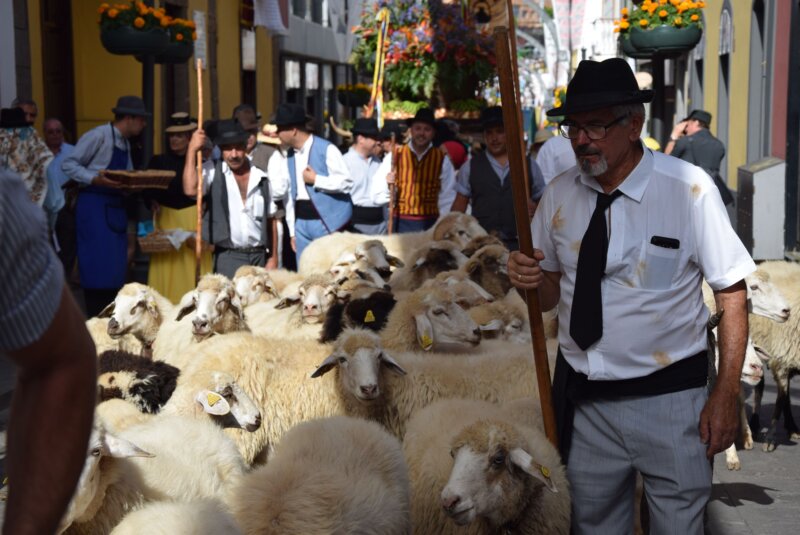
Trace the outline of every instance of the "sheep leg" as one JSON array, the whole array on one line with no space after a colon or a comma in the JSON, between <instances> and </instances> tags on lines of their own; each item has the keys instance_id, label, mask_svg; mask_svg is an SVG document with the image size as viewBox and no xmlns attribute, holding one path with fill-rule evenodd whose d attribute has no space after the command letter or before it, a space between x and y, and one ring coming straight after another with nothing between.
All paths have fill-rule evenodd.
<instances>
[{"instance_id":1,"label":"sheep leg","mask_svg":"<svg viewBox=\"0 0 800 535\"><path fill-rule=\"evenodd\" d=\"M791 379L796 373L792 372L787 375L783 410L784 420L784 426L791 440L795 440L800 439L800 433L798 433L798 428L793 418L791 410L791 405L789 385Z\"/></svg>"},{"instance_id":2,"label":"sheep leg","mask_svg":"<svg viewBox=\"0 0 800 535\"><path fill-rule=\"evenodd\" d=\"M758 384L754 387L753 402L753 411L749 422L749 426L752 433L759 433L760 429L760 415L761 405L765 384L765 378L762 376Z\"/></svg>"},{"instance_id":3,"label":"sheep leg","mask_svg":"<svg viewBox=\"0 0 800 535\"><path fill-rule=\"evenodd\" d=\"M735 443L733 444L725 450L726 464L728 470L740 470L741 466L740 460L738 456Z\"/></svg>"},{"instance_id":4,"label":"sheep leg","mask_svg":"<svg viewBox=\"0 0 800 535\"><path fill-rule=\"evenodd\" d=\"M771 366L777 389L777 396L770 425L764 437L764 443L762 448L766 452L771 452L776 448L777 442L776 435L777 425L781 415L784 411L788 390L788 375L786 370L780 366Z\"/></svg>"},{"instance_id":5,"label":"sheep leg","mask_svg":"<svg viewBox=\"0 0 800 535\"><path fill-rule=\"evenodd\" d=\"M740 387L739 398L739 409L740 433L744 449L749 450L753 448L753 435L748 424L745 406L745 399L743 389Z\"/></svg>"}]
</instances>

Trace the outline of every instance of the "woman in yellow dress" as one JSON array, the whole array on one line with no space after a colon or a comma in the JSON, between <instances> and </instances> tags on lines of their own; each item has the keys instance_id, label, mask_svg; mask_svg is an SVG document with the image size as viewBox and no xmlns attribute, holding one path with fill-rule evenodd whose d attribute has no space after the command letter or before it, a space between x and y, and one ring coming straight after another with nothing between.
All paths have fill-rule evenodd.
<instances>
[{"instance_id":1,"label":"woman in yellow dress","mask_svg":"<svg viewBox=\"0 0 800 535\"><path fill-rule=\"evenodd\" d=\"M196 227L197 215L195 200L183 194L182 177L185 157L191 134L197 127L187 113L178 112L171 116L169 126L165 129L169 142L169 150L163 154L153 156L148 166L149 169L160 169L176 171L176 176L167 190L153 190L148 192L148 197L156 207L155 225L158 230L180 229L194 231ZM185 243L179 250L166 253L154 253L150 257L148 284L174 303L178 303L183 295L195 287L195 251ZM212 260L210 252L204 251L201 260L201 274L212 272Z\"/></svg>"}]
</instances>

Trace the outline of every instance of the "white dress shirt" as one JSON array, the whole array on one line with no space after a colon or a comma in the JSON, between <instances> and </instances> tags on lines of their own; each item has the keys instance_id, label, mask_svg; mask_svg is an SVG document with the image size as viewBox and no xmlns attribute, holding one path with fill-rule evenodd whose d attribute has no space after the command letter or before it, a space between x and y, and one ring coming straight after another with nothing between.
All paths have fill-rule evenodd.
<instances>
[{"instance_id":1,"label":"white dress shirt","mask_svg":"<svg viewBox=\"0 0 800 535\"><path fill-rule=\"evenodd\" d=\"M232 244L236 247L252 247L260 245L262 234L261 224L269 224L267 218L273 216L275 210L271 192L269 199L263 199L258 186L262 178L267 176L265 172L251 164L245 200L243 202L239 187L233 174L227 163L222 162L221 166L226 186L228 200L229 224ZM215 165L211 159L203 163L203 183L205 193L216 178ZM272 244L263 244L270 248Z\"/></svg>"},{"instance_id":2,"label":"white dress shirt","mask_svg":"<svg viewBox=\"0 0 800 535\"><path fill-rule=\"evenodd\" d=\"M545 184L549 184L555 177L576 165L576 158L570 140L558 134L547 140L542 146L537 154L536 161L541 169Z\"/></svg>"},{"instance_id":3,"label":"white dress shirt","mask_svg":"<svg viewBox=\"0 0 800 535\"><path fill-rule=\"evenodd\" d=\"M372 207L378 206L374 201L373 189L374 191L373 181L381 178L385 184L385 173L382 177L378 175L378 170L382 167L382 162L373 156L365 158L356 151L354 147L350 147L347 153L344 154L343 158L353 180L353 185L351 193L351 200L355 206Z\"/></svg>"},{"instance_id":4,"label":"white dress shirt","mask_svg":"<svg viewBox=\"0 0 800 535\"><path fill-rule=\"evenodd\" d=\"M645 376L671 363L693 355L707 347L706 324L708 313L703 303L701 283L704 276L713 289L718 290L731 286L756 269L754 263L731 226L716 186L703 170L678 159L644 149L643 158L618 189L624 194L612 203L606 214L610 229L606 274L601 283L603 310L603 333L602 338L583 352L570 336L570 318L580 246L596 204L597 194L603 190L594 178L580 173L577 166L561 174L547 186L531 225L534 244L546 257L540 264L543 270L560 273L559 342L564 357L574 369L594 380L626 379ZM651 244L653 236L679 240L679 248L671 249Z\"/></svg>"},{"instance_id":5,"label":"white dress shirt","mask_svg":"<svg viewBox=\"0 0 800 535\"><path fill-rule=\"evenodd\" d=\"M328 193L350 193L353 185L352 178L340 152L335 145L331 144L327 147L326 156L326 165L328 169L328 175L317 174L313 187L318 190ZM294 153L297 189L297 200L309 200L303 177L303 171L308 165L310 150L315 136L309 136L303 146Z\"/></svg>"}]
</instances>

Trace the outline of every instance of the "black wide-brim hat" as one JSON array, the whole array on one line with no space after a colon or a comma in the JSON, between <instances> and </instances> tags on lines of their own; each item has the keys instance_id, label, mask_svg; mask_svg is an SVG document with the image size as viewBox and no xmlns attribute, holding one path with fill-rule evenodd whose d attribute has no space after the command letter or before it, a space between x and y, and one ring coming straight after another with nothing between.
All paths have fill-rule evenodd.
<instances>
[{"instance_id":1,"label":"black wide-brim hat","mask_svg":"<svg viewBox=\"0 0 800 535\"><path fill-rule=\"evenodd\" d=\"M418 110L413 118L407 119L407 123L410 128L415 122L423 122L435 127L435 119L434 112L429 108L423 108Z\"/></svg>"},{"instance_id":2,"label":"black wide-brim hat","mask_svg":"<svg viewBox=\"0 0 800 535\"><path fill-rule=\"evenodd\" d=\"M27 122L25 119L25 112L20 108L4 108L0 110L0 128L22 128L30 126L32 123Z\"/></svg>"},{"instance_id":3,"label":"black wide-brim hat","mask_svg":"<svg viewBox=\"0 0 800 535\"><path fill-rule=\"evenodd\" d=\"M371 138L379 139L381 133L378 127L376 119L364 118L359 118L355 120L354 126L350 129L353 135L360 135Z\"/></svg>"},{"instance_id":4,"label":"black wide-brim hat","mask_svg":"<svg viewBox=\"0 0 800 535\"><path fill-rule=\"evenodd\" d=\"M548 110L546 114L550 117L567 115L620 105L651 102L655 93L651 90L640 90L634 74L627 62L620 58L612 58L601 62L590 60L581 61L572 79L568 84L565 101L561 106Z\"/></svg>"},{"instance_id":5,"label":"black wide-brim hat","mask_svg":"<svg viewBox=\"0 0 800 535\"><path fill-rule=\"evenodd\" d=\"M215 144L219 146L228 145L246 145L251 134L245 130L238 121L231 119L219 120L216 125L216 132L213 140Z\"/></svg>"},{"instance_id":6,"label":"black wide-brim hat","mask_svg":"<svg viewBox=\"0 0 800 535\"><path fill-rule=\"evenodd\" d=\"M143 100L136 96L122 96L118 98L116 107L112 108L112 112L116 115L125 115L146 117L150 117L152 114L146 110L145 104Z\"/></svg>"},{"instance_id":7,"label":"black wide-brim hat","mask_svg":"<svg viewBox=\"0 0 800 535\"><path fill-rule=\"evenodd\" d=\"M270 123L278 127L300 125L304 125L312 119L306 113L305 108L301 105L289 103L279 105L270 121Z\"/></svg>"},{"instance_id":8,"label":"black wide-brim hat","mask_svg":"<svg viewBox=\"0 0 800 535\"><path fill-rule=\"evenodd\" d=\"M503 126L503 114L501 106L490 106L481 111L480 119L481 125L484 130L494 126Z\"/></svg>"},{"instance_id":9,"label":"black wide-brim hat","mask_svg":"<svg viewBox=\"0 0 800 535\"><path fill-rule=\"evenodd\" d=\"M712 116L708 111L697 109L692 111L688 117L683 120L692 120L692 119L700 121L707 125L711 125Z\"/></svg>"}]
</instances>

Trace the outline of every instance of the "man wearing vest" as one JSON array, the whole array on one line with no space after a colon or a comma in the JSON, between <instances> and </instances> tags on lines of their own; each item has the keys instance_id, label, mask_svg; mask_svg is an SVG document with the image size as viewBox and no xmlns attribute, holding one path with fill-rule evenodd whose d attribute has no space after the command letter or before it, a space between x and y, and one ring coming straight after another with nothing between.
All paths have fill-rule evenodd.
<instances>
[{"instance_id":1,"label":"man wearing vest","mask_svg":"<svg viewBox=\"0 0 800 535\"><path fill-rule=\"evenodd\" d=\"M350 130L355 138L353 144L344 156L344 160L349 170L353 180L353 188L351 194L353 205L352 225L357 232L370 235L387 234L387 219L384 210L386 206L386 201L378 202L377 196L386 188L386 175L391 166L381 165L381 160L374 156L375 148L379 143L380 132L375 119L360 118L355 121L354 127Z\"/></svg>"},{"instance_id":2,"label":"man wearing vest","mask_svg":"<svg viewBox=\"0 0 800 535\"><path fill-rule=\"evenodd\" d=\"M518 250L518 245L511 186L505 131L503 125L502 109L498 106L483 109L481 120L487 149L473 157L462 166L457 175L456 188L457 194L451 210L465 212L468 204L472 204L472 215L476 217L485 230L501 239L509 250ZM528 158L528 179L530 190L529 209L531 217L543 193L545 185L540 169L533 159Z\"/></svg>"},{"instance_id":3,"label":"man wearing vest","mask_svg":"<svg viewBox=\"0 0 800 535\"><path fill-rule=\"evenodd\" d=\"M290 192L286 205L287 223L298 263L305 247L316 238L344 229L349 225L352 213L351 192L353 181L339 150L327 140L311 134L308 124L309 119L302 106L295 104L280 104L271 123L277 126L279 140L289 148L287 160Z\"/></svg>"},{"instance_id":4,"label":"man wearing vest","mask_svg":"<svg viewBox=\"0 0 800 535\"><path fill-rule=\"evenodd\" d=\"M433 147L432 141L435 133L435 121L433 112L427 108L423 108L409 121L410 141L399 150L396 181L397 191L396 213L397 223L395 227L399 233L422 231L432 227L440 215L448 213L455 198L455 171L449 158L442 150Z\"/></svg>"},{"instance_id":5,"label":"man wearing vest","mask_svg":"<svg viewBox=\"0 0 800 535\"><path fill-rule=\"evenodd\" d=\"M203 163L202 175L205 203L203 222L203 239L214 245L214 271L232 278L238 268L244 265L265 266L270 253L271 235L271 198L269 184L265 171L251 165L246 155L247 142L250 134L234 119L218 121L214 143L221 149L222 161L209 160ZM201 128L192 135L183 172L184 193L189 196L196 196L198 180L196 155L206 142L205 132Z\"/></svg>"}]
</instances>

